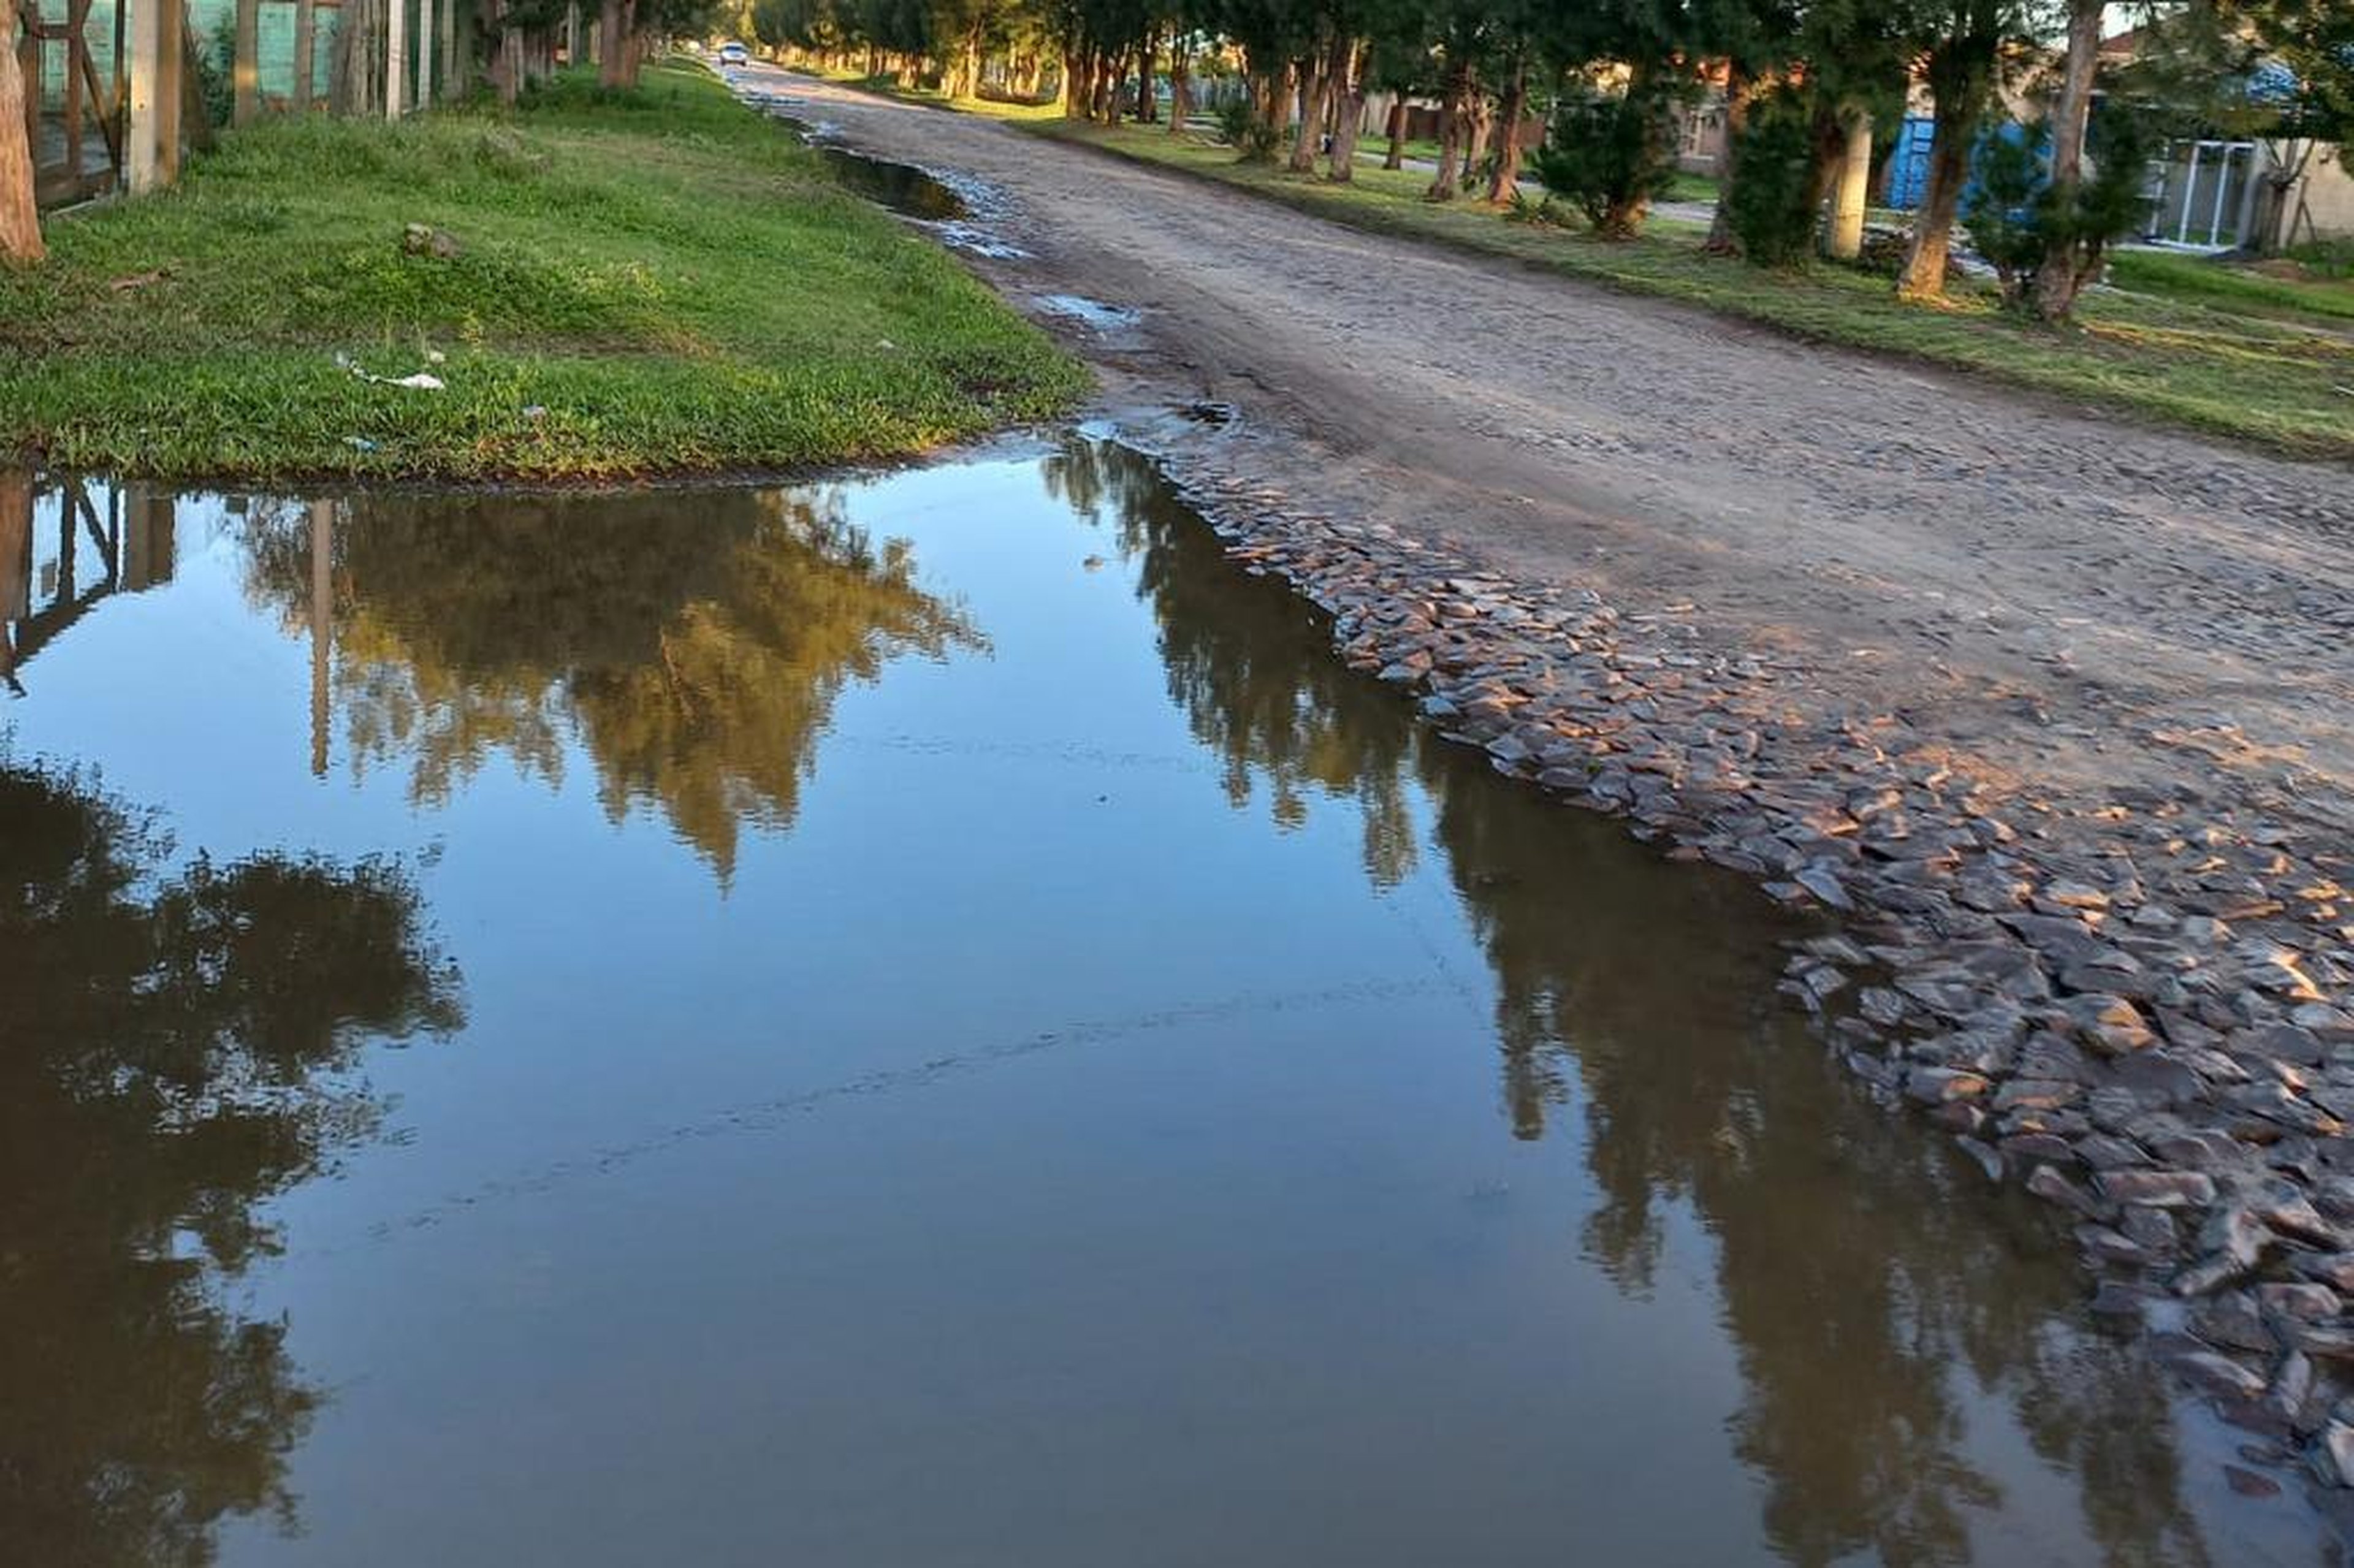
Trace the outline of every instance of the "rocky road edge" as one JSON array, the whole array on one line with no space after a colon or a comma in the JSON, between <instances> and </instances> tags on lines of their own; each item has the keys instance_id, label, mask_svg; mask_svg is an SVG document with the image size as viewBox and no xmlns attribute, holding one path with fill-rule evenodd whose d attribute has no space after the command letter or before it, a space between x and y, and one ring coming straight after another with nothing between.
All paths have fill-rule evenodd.
<instances>
[{"instance_id":1,"label":"rocky road edge","mask_svg":"<svg viewBox=\"0 0 2354 1568\"><path fill-rule=\"evenodd\" d=\"M1474 567L1454 544L1299 510L1276 487L1217 473L1214 461L1161 454L1171 479L1249 573L1277 575L1328 613L1344 662L1405 690L1446 738L1484 748L1496 770L1631 821L1636 835L1756 877L1774 898L1834 911L1839 929L1797 943L1782 987L1811 1013L1831 1051L1883 1104L1925 1115L1996 1181L2014 1181L2066 1212L2102 1317L2147 1329L2156 1354L2251 1437L2244 1457L2313 1478L2308 1492L2343 1531L2354 1531L2354 898L2340 883L2354 856L2241 789L2117 791L2102 802L2055 804L1944 764L1932 739L1895 717L1821 719L1802 661L1712 651L1675 614L1622 614L1591 590L1533 588Z\"/></svg>"}]
</instances>

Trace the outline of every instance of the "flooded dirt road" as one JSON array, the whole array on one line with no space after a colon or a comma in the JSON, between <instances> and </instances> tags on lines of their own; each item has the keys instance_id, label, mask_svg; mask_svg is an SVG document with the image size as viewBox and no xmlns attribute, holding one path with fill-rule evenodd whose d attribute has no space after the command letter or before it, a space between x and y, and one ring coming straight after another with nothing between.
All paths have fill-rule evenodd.
<instances>
[{"instance_id":1,"label":"flooded dirt road","mask_svg":"<svg viewBox=\"0 0 2354 1568\"><path fill-rule=\"evenodd\" d=\"M1332 660L1328 626L1275 581L1245 579L1140 458L1077 439L892 476L787 490L288 501L47 486L0 581L10 653L0 791L0 1560L40 1564L1085 1564L2312 1563L2314 1516L2130 1344L2099 1334L2051 1217L1861 1099L1772 991L1790 925L1742 879L1659 857L1413 726L1405 699Z\"/></svg>"},{"instance_id":2,"label":"flooded dirt road","mask_svg":"<svg viewBox=\"0 0 2354 1568\"><path fill-rule=\"evenodd\" d=\"M1241 432L1180 459L1193 472L1274 486L1310 508L1447 539L1516 580L1593 586L1627 611L1680 614L1709 646L1770 650L1808 672L1817 719L1896 711L1949 757L2051 791L2093 792L2117 783L2240 792L2297 779L2288 810L2345 838L2354 826L2354 473L2136 424L1980 380L1813 344L1673 303L1321 221L1239 192L1049 140L988 119L907 105L758 64L731 78L862 150L987 184L1003 207L996 232L1022 254L980 269L1016 302L1071 292L1143 313L1132 333L1074 333L1116 402L1209 398L1242 411Z\"/></svg>"}]
</instances>

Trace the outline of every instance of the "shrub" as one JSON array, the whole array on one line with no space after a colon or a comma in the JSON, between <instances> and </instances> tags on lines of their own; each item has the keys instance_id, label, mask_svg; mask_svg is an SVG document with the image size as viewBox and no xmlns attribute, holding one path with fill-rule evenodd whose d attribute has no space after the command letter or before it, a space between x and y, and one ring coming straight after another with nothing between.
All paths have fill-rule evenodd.
<instances>
[{"instance_id":1,"label":"shrub","mask_svg":"<svg viewBox=\"0 0 2354 1568\"><path fill-rule=\"evenodd\" d=\"M1264 122L1247 93L1225 99L1217 108L1216 116L1223 138L1237 151L1242 162L1272 163L1281 138L1278 129Z\"/></svg>"},{"instance_id":2,"label":"shrub","mask_svg":"<svg viewBox=\"0 0 2354 1568\"><path fill-rule=\"evenodd\" d=\"M1963 218L1974 247L1995 268L2006 305L2033 305L2056 320L2065 316L2078 290L2098 275L2109 244L2137 230L2147 219L2146 178L2153 149L2149 122L2128 108L2105 104L2089 126L2085 168L2072 194L2056 190L2051 181L2048 129L1998 122L1982 139L1973 161L1975 184L1964 201ZM2053 269L2067 270L2056 290L2041 287Z\"/></svg>"},{"instance_id":3,"label":"shrub","mask_svg":"<svg viewBox=\"0 0 2354 1568\"><path fill-rule=\"evenodd\" d=\"M1746 260L1764 267L1788 267L1805 259L1814 247L1819 214L1808 199L1813 191L1814 150L1808 121L1801 105L1776 101L1758 107L1743 132L1734 166L1736 173L1724 196L1728 222Z\"/></svg>"},{"instance_id":4,"label":"shrub","mask_svg":"<svg viewBox=\"0 0 2354 1568\"><path fill-rule=\"evenodd\" d=\"M1566 96L1556 109L1545 145L1532 159L1535 173L1550 192L1576 207L1598 233L1611 238L1631 238L1649 203L1664 194L1673 178L1669 117L1670 97L1659 91L1637 88L1616 97L1588 90Z\"/></svg>"}]
</instances>

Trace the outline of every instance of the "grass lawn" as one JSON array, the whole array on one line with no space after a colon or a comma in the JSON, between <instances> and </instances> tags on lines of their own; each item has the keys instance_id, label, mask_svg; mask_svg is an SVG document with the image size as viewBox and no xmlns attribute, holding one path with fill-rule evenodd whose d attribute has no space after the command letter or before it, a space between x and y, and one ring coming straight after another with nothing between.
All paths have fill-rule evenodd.
<instances>
[{"instance_id":1,"label":"grass lawn","mask_svg":"<svg viewBox=\"0 0 2354 1568\"><path fill-rule=\"evenodd\" d=\"M0 273L0 443L66 467L101 467L164 478L273 480L304 475L564 479L790 468L899 455L1065 410L1084 391L1084 372L927 239L839 188L819 161L695 66L650 67L637 93L616 96L568 77L518 111L449 110L400 123L282 120L226 135L173 192L53 218L48 264ZM454 256L405 253L405 225L446 230ZM432 374L447 389L415 390L362 379L337 357L382 377Z\"/></svg>"},{"instance_id":2,"label":"grass lawn","mask_svg":"<svg viewBox=\"0 0 2354 1568\"><path fill-rule=\"evenodd\" d=\"M2051 330L2000 310L1990 292L1967 289L1941 308L1899 304L1887 280L1829 264L1775 273L1702 251L1702 226L1655 222L1645 238L1617 245L1572 229L1513 222L1478 204L1433 205L1421 199L1428 176L1362 166L1348 186L1236 161L1232 150L1194 138L1055 119L1033 122L1031 130L1218 181L1339 222L1503 256L1638 292L1673 298L1776 327L1793 334L1976 371L2080 403L2117 409L2312 456L2354 457L2354 336L2308 318L2334 309L2283 311L2256 286L2268 279L2199 291L2176 284L2161 294L2106 291L2087 297L2075 329ZM2272 284L2306 300L2303 285ZM2125 266L2121 282L2142 276Z\"/></svg>"},{"instance_id":3,"label":"grass lawn","mask_svg":"<svg viewBox=\"0 0 2354 1568\"><path fill-rule=\"evenodd\" d=\"M2114 257L2109 280L2120 289L2208 302L2222 309L2252 314L2311 318L2324 324L2354 323L2354 280L2275 275L2252 266L2163 252L2125 251Z\"/></svg>"}]
</instances>

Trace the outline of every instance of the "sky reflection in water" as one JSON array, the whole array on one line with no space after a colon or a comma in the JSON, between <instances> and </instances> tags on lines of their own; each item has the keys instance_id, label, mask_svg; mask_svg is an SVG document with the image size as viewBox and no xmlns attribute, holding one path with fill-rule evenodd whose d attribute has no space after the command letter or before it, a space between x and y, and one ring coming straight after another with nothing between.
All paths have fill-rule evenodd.
<instances>
[{"instance_id":1,"label":"sky reflection in water","mask_svg":"<svg viewBox=\"0 0 2354 1568\"><path fill-rule=\"evenodd\" d=\"M1840 1085L1774 1001L1774 927L1744 885L1655 857L1414 730L1395 695L1338 667L1311 611L1225 566L1211 535L1127 450L1078 439L1043 452L796 490L242 502L0 483L0 986L14 1020L0 1061L0 1558L62 1563L1589 1563L2314 1561L2303 1503L2229 1498L2230 1440L2173 1404L2142 1358L2086 1330L2076 1279L2038 1225Z\"/></svg>"}]
</instances>

